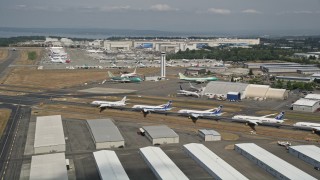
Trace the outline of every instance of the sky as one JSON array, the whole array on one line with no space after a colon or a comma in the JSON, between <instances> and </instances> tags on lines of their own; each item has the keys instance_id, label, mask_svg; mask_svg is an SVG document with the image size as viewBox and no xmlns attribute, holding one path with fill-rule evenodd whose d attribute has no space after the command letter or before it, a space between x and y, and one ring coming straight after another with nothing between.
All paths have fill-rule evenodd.
<instances>
[{"instance_id":1,"label":"sky","mask_svg":"<svg viewBox=\"0 0 320 180\"><path fill-rule=\"evenodd\" d=\"M259 31L263 32L274 31L293 31L303 33L310 31L320 33L320 0L161 0L163 1L155 0L0 0L0 27L18 27L41 28L97 28L120 29L154 30L171 31L196 32L238 32L245 31L252 32Z\"/></svg>"}]
</instances>

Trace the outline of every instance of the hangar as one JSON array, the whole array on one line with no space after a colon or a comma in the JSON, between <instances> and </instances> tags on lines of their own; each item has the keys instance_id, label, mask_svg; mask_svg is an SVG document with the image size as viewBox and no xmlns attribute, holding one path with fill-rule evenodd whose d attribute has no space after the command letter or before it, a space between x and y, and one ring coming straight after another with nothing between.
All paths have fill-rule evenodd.
<instances>
[{"instance_id":1,"label":"hangar","mask_svg":"<svg viewBox=\"0 0 320 180\"><path fill-rule=\"evenodd\" d=\"M31 161L30 176L30 180L54 180L52 179L61 180L68 180L65 155L64 153L56 153L54 154L50 154L42 155L32 156Z\"/></svg>"},{"instance_id":2,"label":"hangar","mask_svg":"<svg viewBox=\"0 0 320 180\"><path fill-rule=\"evenodd\" d=\"M36 122L35 138L34 145L34 154L41 153L60 152L64 152L66 149L65 140L62 122L61 115L54 115L52 116L41 116L37 117Z\"/></svg>"},{"instance_id":3,"label":"hangar","mask_svg":"<svg viewBox=\"0 0 320 180\"><path fill-rule=\"evenodd\" d=\"M122 147L125 145L124 139L121 134L118 128L114 124L111 119L96 119L92 120L87 120L87 123L89 127L90 131L95 143L96 149Z\"/></svg>"},{"instance_id":4,"label":"hangar","mask_svg":"<svg viewBox=\"0 0 320 180\"><path fill-rule=\"evenodd\" d=\"M320 108L320 101L318 100L306 99L302 98L298 100L292 104L293 110L297 111L310 112L314 112L318 109Z\"/></svg>"},{"instance_id":5,"label":"hangar","mask_svg":"<svg viewBox=\"0 0 320 180\"><path fill-rule=\"evenodd\" d=\"M145 126L141 127L145 130L146 133L145 134L147 138L151 141L153 145L158 144L166 144L175 143L179 143L179 137L173 130L168 127L164 125L159 125L161 126Z\"/></svg>"},{"instance_id":6,"label":"hangar","mask_svg":"<svg viewBox=\"0 0 320 180\"><path fill-rule=\"evenodd\" d=\"M253 143L242 143L240 144L235 144L235 151L239 153L269 173L274 176L278 179L290 179L295 180L310 179L317 179L299 169L285 161L276 156L262 148Z\"/></svg>"},{"instance_id":7,"label":"hangar","mask_svg":"<svg viewBox=\"0 0 320 180\"><path fill-rule=\"evenodd\" d=\"M124 169L122 165L115 152L114 151L106 150L100 150L102 151L93 152L93 153L96 163L99 173L101 180L129 180L129 178Z\"/></svg>"},{"instance_id":8,"label":"hangar","mask_svg":"<svg viewBox=\"0 0 320 180\"><path fill-rule=\"evenodd\" d=\"M218 132L211 129L199 129L198 131L200 138L201 136L204 140L205 141L219 141L221 140L221 136L219 132L218 134Z\"/></svg>"},{"instance_id":9,"label":"hangar","mask_svg":"<svg viewBox=\"0 0 320 180\"><path fill-rule=\"evenodd\" d=\"M248 84L242 83L229 82L217 81L212 81L208 83L205 89L204 94L209 97L213 97L215 95L221 96L221 95L226 97L228 92L239 92L242 100L244 98L244 94Z\"/></svg>"},{"instance_id":10,"label":"hangar","mask_svg":"<svg viewBox=\"0 0 320 180\"><path fill-rule=\"evenodd\" d=\"M289 146L289 153L310 164L315 167L320 167L320 148L314 145L301 145L297 146Z\"/></svg>"},{"instance_id":11,"label":"hangar","mask_svg":"<svg viewBox=\"0 0 320 180\"><path fill-rule=\"evenodd\" d=\"M265 99L274 99L283 100L288 98L288 91L287 91L284 89L279 89L269 88L271 87L267 85L263 85L251 84L249 85L248 85L245 91L245 97L248 98L255 98L264 100Z\"/></svg>"}]
</instances>

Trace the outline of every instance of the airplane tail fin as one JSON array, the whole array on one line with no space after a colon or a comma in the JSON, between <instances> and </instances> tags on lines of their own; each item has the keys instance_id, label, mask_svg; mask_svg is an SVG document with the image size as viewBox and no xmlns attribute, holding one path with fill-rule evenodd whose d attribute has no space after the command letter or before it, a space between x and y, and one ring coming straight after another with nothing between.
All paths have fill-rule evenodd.
<instances>
[{"instance_id":1,"label":"airplane tail fin","mask_svg":"<svg viewBox=\"0 0 320 180\"><path fill-rule=\"evenodd\" d=\"M108 70L108 74L110 78L113 78L115 76L109 71Z\"/></svg>"},{"instance_id":2,"label":"airplane tail fin","mask_svg":"<svg viewBox=\"0 0 320 180\"><path fill-rule=\"evenodd\" d=\"M168 103L164 105L164 109L170 109L172 106L172 101L170 101L172 100L168 101Z\"/></svg>"},{"instance_id":3,"label":"airplane tail fin","mask_svg":"<svg viewBox=\"0 0 320 180\"><path fill-rule=\"evenodd\" d=\"M186 76L185 76L181 73L179 73L179 78L182 79L186 78Z\"/></svg>"},{"instance_id":4,"label":"airplane tail fin","mask_svg":"<svg viewBox=\"0 0 320 180\"><path fill-rule=\"evenodd\" d=\"M276 120L283 120L285 113L283 110L282 112L275 117Z\"/></svg>"},{"instance_id":5,"label":"airplane tail fin","mask_svg":"<svg viewBox=\"0 0 320 180\"><path fill-rule=\"evenodd\" d=\"M180 90L183 90L182 86L180 84Z\"/></svg>"},{"instance_id":6,"label":"airplane tail fin","mask_svg":"<svg viewBox=\"0 0 320 180\"><path fill-rule=\"evenodd\" d=\"M221 105L215 110L214 114L220 114L222 111L223 106Z\"/></svg>"},{"instance_id":7,"label":"airplane tail fin","mask_svg":"<svg viewBox=\"0 0 320 180\"><path fill-rule=\"evenodd\" d=\"M137 67L136 66L133 72L135 75L136 73Z\"/></svg>"},{"instance_id":8,"label":"airplane tail fin","mask_svg":"<svg viewBox=\"0 0 320 180\"><path fill-rule=\"evenodd\" d=\"M124 103L126 102L126 96L124 96L124 98L119 102Z\"/></svg>"},{"instance_id":9,"label":"airplane tail fin","mask_svg":"<svg viewBox=\"0 0 320 180\"><path fill-rule=\"evenodd\" d=\"M195 89L196 89L190 82L189 83L190 88Z\"/></svg>"}]
</instances>

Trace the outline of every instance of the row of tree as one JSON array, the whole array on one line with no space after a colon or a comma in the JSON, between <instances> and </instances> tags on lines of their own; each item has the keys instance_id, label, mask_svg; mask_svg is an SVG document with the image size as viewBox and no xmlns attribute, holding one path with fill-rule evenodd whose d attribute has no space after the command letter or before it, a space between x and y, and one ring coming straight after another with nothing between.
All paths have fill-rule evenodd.
<instances>
[{"instance_id":1,"label":"row of tree","mask_svg":"<svg viewBox=\"0 0 320 180\"><path fill-rule=\"evenodd\" d=\"M271 84L271 87L276 88L280 88L289 90L293 90L297 89L311 91L316 87L316 83L312 82L306 82L286 81L286 82L282 80L278 80Z\"/></svg>"}]
</instances>

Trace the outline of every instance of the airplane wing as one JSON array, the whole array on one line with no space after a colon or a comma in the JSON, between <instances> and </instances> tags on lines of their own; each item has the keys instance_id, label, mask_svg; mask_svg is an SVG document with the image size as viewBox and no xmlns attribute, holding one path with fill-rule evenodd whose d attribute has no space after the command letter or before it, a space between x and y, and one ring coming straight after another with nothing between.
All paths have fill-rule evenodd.
<instances>
[{"instance_id":1,"label":"airplane wing","mask_svg":"<svg viewBox=\"0 0 320 180\"><path fill-rule=\"evenodd\" d=\"M257 122L259 121L252 120L248 120L247 123L255 126L255 125L259 125L258 124Z\"/></svg>"},{"instance_id":2,"label":"airplane wing","mask_svg":"<svg viewBox=\"0 0 320 180\"><path fill-rule=\"evenodd\" d=\"M205 83L207 81L205 80L195 80L195 82L200 83Z\"/></svg>"},{"instance_id":3,"label":"airplane wing","mask_svg":"<svg viewBox=\"0 0 320 180\"><path fill-rule=\"evenodd\" d=\"M314 127L311 129L315 132L320 132L320 127Z\"/></svg>"},{"instance_id":4,"label":"airplane wing","mask_svg":"<svg viewBox=\"0 0 320 180\"><path fill-rule=\"evenodd\" d=\"M278 114L276 113L272 113L274 114L269 114L264 116L260 116L264 118L267 117L272 116Z\"/></svg>"},{"instance_id":5,"label":"airplane wing","mask_svg":"<svg viewBox=\"0 0 320 180\"><path fill-rule=\"evenodd\" d=\"M100 108L111 107L111 105L109 104L102 104L101 103Z\"/></svg>"},{"instance_id":6,"label":"airplane wing","mask_svg":"<svg viewBox=\"0 0 320 180\"><path fill-rule=\"evenodd\" d=\"M191 119L197 119L201 116L199 114L193 113L191 114L190 115Z\"/></svg>"}]
</instances>

